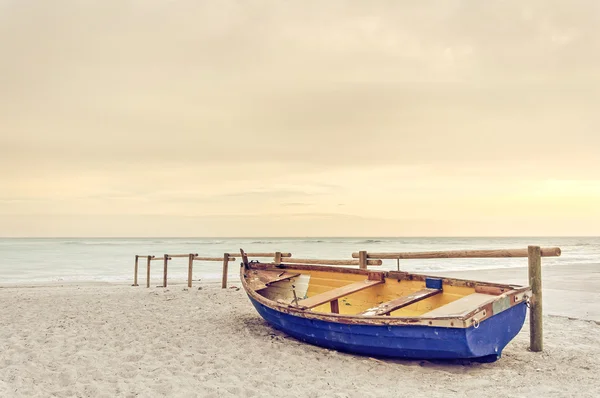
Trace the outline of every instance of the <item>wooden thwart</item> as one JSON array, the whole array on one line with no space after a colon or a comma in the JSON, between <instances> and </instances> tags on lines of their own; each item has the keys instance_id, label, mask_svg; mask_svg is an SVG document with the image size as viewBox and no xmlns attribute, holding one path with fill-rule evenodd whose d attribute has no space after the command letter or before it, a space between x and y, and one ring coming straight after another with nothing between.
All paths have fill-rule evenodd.
<instances>
[{"instance_id":1,"label":"wooden thwart","mask_svg":"<svg viewBox=\"0 0 600 398\"><path fill-rule=\"evenodd\" d=\"M483 304L493 300L496 296L488 294L477 293L473 293L434 309L421 315L425 317L433 317L454 316L459 317L464 315L475 309Z\"/></svg>"},{"instance_id":2,"label":"wooden thwart","mask_svg":"<svg viewBox=\"0 0 600 398\"><path fill-rule=\"evenodd\" d=\"M409 295L397 298L387 302L385 302L375 307L369 309L359 314L359 315L372 316L378 316L387 315L394 311L438 294L443 291L440 289L431 289L427 288L413 293Z\"/></svg>"},{"instance_id":3,"label":"wooden thwart","mask_svg":"<svg viewBox=\"0 0 600 398\"><path fill-rule=\"evenodd\" d=\"M384 283L382 280L364 280L358 282L352 283L308 298L298 301L298 305L309 309L336 300L340 298L376 285Z\"/></svg>"}]
</instances>

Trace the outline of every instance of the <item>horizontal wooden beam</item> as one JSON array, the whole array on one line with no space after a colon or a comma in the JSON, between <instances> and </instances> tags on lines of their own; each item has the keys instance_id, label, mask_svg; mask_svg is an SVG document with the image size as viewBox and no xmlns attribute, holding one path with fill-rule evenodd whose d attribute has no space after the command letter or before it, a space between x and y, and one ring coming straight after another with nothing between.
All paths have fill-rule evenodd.
<instances>
[{"instance_id":1,"label":"horizontal wooden beam","mask_svg":"<svg viewBox=\"0 0 600 398\"><path fill-rule=\"evenodd\" d=\"M194 260L205 261L224 261L224 257L198 257L198 254L191 253L194 255ZM139 258L145 258L150 257L151 262L152 261L159 260L164 260L164 256L159 257L151 256L145 255L147 256L138 255ZM169 261L173 258L188 258L189 254L178 254L174 255L169 255ZM231 261L235 261L235 257L229 257L228 260Z\"/></svg>"},{"instance_id":2,"label":"horizontal wooden beam","mask_svg":"<svg viewBox=\"0 0 600 398\"><path fill-rule=\"evenodd\" d=\"M194 260L207 261L222 261L225 259L222 257L198 257L198 253L190 253L194 255ZM250 257L268 258L277 256L275 252L271 253L246 253ZM150 257L151 260L164 260L164 256L158 257L151 255L136 255L137 258L145 258ZM169 254L169 259L176 258L188 258L190 254ZM289 258L293 255L290 253L281 253L281 257ZM229 253L229 261L235 261L235 254Z\"/></svg>"},{"instance_id":3,"label":"horizontal wooden beam","mask_svg":"<svg viewBox=\"0 0 600 398\"><path fill-rule=\"evenodd\" d=\"M224 257L194 257L194 260L203 261L224 261ZM228 261L235 261L235 257L228 257Z\"/></svg>"},{"instance_id":4,"label":"horizontal wooden beam","mask_svg":"<svg viewBox=\"0 0 600 398\"><path fill-rule=\"evenodd\" d=\"M391 252L387 253L367 252L367 258L382 259L424 259L447 258L496 258L519 257L528 257L528 249L508 249L504 250L472 250L450 251L413 252ZM542 257L556 257L561 255L561 249L557 247L541 249ZM360 253L356 252L351 254L353 258L358 258Z\"/></svg>"},{"instance_id":5,"label":"horizontal wooden beam","mask_svg":"<svg viewBox=\"0 0 600 398\"><path fill-rule=\"evenodd\" d=\"M303 264L326 265L360 265L358 260L331 260L311 259L307 259L287 258L289 259L282 260L282 264ZM366 265L382 265L382 260L368 260Z\"/></svg>"},{"instance_id":6,"label":"horizontal wooden beam","mask_svg":"<svg viewBox=\"0 0 600 398\"><path fill-rule=\"evenodd\" d=\"M387 315L392 312L410 305L435 295L442 293L442 289L433 289L428 288L412 293L406 296L399 297L390 301L382 303L359 314L359 315L372 316L378 316Z\"/></svg>"},{"instance_id":7,"label":"horizontal wooden beam","mask_svg":"<svg viewBox=\"0 0 600 398\"><path fill-rule=\"evenodd\" d=\"M245 254L249 257L257 257L262 258L275 257L276 253L274 252L272 253L247 253ZM290 253L281 253L281 257L290 257L293 255ZM240 253L238 252L236 253L227 253L231 256L239 255Z\"/></svg>"}]
</instances>

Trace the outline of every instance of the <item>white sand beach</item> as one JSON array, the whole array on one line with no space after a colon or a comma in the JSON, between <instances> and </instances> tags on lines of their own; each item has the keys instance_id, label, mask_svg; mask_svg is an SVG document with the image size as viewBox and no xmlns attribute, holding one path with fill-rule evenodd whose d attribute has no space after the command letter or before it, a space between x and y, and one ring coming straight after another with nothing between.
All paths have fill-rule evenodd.
<instances>
[{"instance_id":1,"label":"white sand beach","mask_svg":"<svg viewBox=\"0 0 600 398\"><path fill-rule=\"evenodd\" d=\"M235 279L225 291L217 284L197 282L190 290L183 284L172 284L167 288L133 286L122 284L84 284L1 287L2 319L0 326L0 397L149 397L158 396L181 397L328 397L437 396L502 397L559 396L600 397L600 321L598 299L600 267L592 266L583 269L546 269L546 315L544 319L545 349L543 353L529 353L528 321L518 336L507 346L501 359L491 364L382 360L345 354L302 343L269 327L256 312ZM576 271L576 276L569 279L569 296L562 297L559 286L562 273ZM524 270L502 270L495 273L494 279L507 280ZM574 296L588 306L587 315L582 315L580 305L575 305L572 312L567 311ZM490 271L470 273L469 277L490 277Z\"/></svg>"}]
</instances>

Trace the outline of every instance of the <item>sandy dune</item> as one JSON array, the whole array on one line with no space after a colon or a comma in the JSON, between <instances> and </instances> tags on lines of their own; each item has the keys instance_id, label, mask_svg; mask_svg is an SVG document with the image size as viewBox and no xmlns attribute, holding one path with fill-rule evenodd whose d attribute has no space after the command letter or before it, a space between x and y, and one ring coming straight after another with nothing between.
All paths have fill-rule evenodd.
<instances>
[{"instance_id":1,"label":"sandy dune","mask_svg":"<svg viewBox=\"0 0 600 398\"><path fill-rule=\"evenodd\" d=\"M528 352L528 325L506 349L502 358L494 364L450 363L435 363L423 361L383 361L340 353L301 343L270 328L257 314L242 290L231 288L222 291L218 285L200 283L189 290L182 285L173 285L166 289L137 287L125 285L70 285L47 287L1 288L2 320L0 327L0 397L134 397L168 396L173 397L245 397L288 396L292 397L481 396L600 396L600 327L598 322L551 316L545 317L545 353Z\"/></svg>"}]
</instances>

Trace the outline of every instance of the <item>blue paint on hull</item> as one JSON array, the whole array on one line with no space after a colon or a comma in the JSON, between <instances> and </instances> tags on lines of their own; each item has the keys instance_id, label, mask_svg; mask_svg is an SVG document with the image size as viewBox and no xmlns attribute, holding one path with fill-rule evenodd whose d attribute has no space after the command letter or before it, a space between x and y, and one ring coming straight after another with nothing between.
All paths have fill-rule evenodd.
<instances>
[{"instance_id":1,"label":"blue paint on hull","mask_svg":"<svg viewBox=\"0 0 600 398\"><path fill-rule=\"evenodd\" d=\"M503 348L521 331L526 315L526 306L524 302L514 306L481 322L479 328L452 328L415 325L398 326L347 324L305 318L281 312L270 308L249 297L256 310L269 324L291 336L311 344L346 352L372 356L414 359L467 359L485 362L492 362L500 358Z\"/></svg>"}]
</instances>

